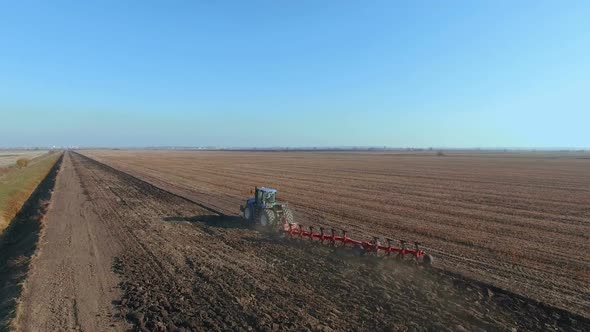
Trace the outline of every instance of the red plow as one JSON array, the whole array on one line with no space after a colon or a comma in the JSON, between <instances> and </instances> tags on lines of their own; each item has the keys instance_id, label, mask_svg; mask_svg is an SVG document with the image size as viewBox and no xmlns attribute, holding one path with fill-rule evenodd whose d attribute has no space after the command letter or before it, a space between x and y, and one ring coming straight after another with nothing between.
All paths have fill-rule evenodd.
<instances>
[{"instance_id":1,"label":"red plow","mask_svg":"<svg viewBox=\"0 0 590 332\"><path fill-rule=\"evenodd\" d=\"M418 263L428 266L432 265L433 261L433 257L421 250L419 242L414 242L414 248L408 248L406 240L399 240L399 246L395 245L396 240L389 238L385 238L385 246L381 241L379 237L375 237L370 241L362 241L349 238L347 230L340 230L341 235L337 235L338 231L334 228L330 228L328 233L324 227L318 227L320 233L314 232L314 226L308 226L308 230L305 230L304 226L298 224L285 222L283 227L283 231L286 236L293 238L314 240L317 239L319 243L334 246L340 245L343 246L351 245L355 253L359 255L372 254L379 257L393 257L399 260L406 260L409 258Z\"/></svg>"}]
</instances>

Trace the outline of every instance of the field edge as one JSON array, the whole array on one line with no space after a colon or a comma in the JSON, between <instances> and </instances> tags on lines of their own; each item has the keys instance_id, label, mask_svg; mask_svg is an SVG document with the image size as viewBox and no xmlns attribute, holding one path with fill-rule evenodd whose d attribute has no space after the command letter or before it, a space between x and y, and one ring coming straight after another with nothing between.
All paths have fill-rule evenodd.
<instances>
[{"instance_id":1,"label":"field edge","mask_svg":"<svg viewBox=\"0 0 590 332\"><path fill-rule=\"evenodd\" d=\"M574 320L574 325L580 324L590 326L590 312L588 316L553 305L544 302L483 281L446 269L434 266L430 270L431 273L448 278L453 279L458 288L462 288L466 287L476 289L486 296L495 297L495 295L503 295L515 299L524 306L535 306L550 314L559 316L558 320L566 324L570 323ZM149 181L124 171L84 154L75 151L74 153L84 158L92 161L125 177L131 178L135 180L182 199L218 214L222 216L230 216L219 211L202 203L189 198L168 188L163 188Z\"/></svg>"},{"instance_id":2,"label":"field edge","mask_svg":"<svg viewBox=\"0 0 590 332\"><path fill-rule=\"evenodd\" d=\"M10 222L8 226L0 235L0 296L0 331L10 331L15 329L14 322L18 315L20 295L22 291L22 282L26 279L29 267L35 256L39 239L43 228L42 224L43 218L50 206L54 187L63 161L64 153L60 154L51 168L24 203L16 215Z\"/></svg>"}]
</instances>

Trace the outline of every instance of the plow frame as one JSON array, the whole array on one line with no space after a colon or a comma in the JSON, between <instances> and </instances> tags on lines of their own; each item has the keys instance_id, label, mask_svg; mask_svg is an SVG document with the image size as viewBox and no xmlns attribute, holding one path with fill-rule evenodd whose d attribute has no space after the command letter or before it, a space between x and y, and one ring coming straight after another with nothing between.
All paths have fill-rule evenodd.
<instances>
[{"instance_id":1,"label":"plow frame","mask_svg":"<svg viewBox=\"0 0 590 332\"><path fill-rule=\"evenodd\" d=\"M342 243L342 246L351 245L355 248L361 250L360 254L369 253L373 253L379 257L382 251L384 256L393 256L399 259L404 259L405 256L411 256L417 261L430 266L432 262L432 257L421 250L419 242L414 242L414 248L408 248L406 240L399 240L400 246L394 246L395 239L385 238L386 245L381 244L379 237L373 237L373 241L362 241L349 238L347 230L340 230L340 236L335 228L330 228L328 233L325 227L318 227L320 233L314 232L314 226L309 226L307 231L302 224L285 223L282 231L288 236L292 238L307 239L311 240L316 239L323 244L327 242L330 245L335 246Z\"/></svg>"}]
</instances>

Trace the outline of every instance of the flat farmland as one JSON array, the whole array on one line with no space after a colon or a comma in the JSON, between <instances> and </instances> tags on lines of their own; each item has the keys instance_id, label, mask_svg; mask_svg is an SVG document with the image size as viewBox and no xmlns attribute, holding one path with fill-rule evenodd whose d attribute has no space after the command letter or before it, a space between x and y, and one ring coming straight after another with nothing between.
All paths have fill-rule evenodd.
<instances>
[{"instance_id":1,"label":"flat farmland","mask_svg":"<svg viewBox=\"0 0 590 332\"><path fill-rule=\"evenodd\" d=\"M14 165L18 159L22 158L31 159L41 156L49 151L43 150L0 150L0 167L6 167Z\"/></svg>"},{"instance_id":2,"label":"flat farmland","mask_svg":"<svg viewBox=\"0 0 590 332\"><path fill-rule=\"evenodd\" d=\"M239 208L255 185L278 187L280 200L289 202L295 212L296 221L302 224L347 229L353 238L370 239L373 235L422 242L434 257L436 267L452 273L456 273L586 317L590 310L590 157L587 153L446 153L444 157L426 153L328 152L228 152L87 150L83 154L165 189L198 202L229 215L239 215Z\"/></svg>"}]
</instances>

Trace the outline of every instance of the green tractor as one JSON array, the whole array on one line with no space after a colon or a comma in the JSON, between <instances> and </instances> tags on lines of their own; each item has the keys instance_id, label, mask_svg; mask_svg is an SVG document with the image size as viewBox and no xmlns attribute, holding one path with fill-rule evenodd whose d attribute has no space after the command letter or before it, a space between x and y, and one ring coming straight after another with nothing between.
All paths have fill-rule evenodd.
<instances>
[{"instance_id":1,"label":"green tractor","mask_svg":"<svg viewBox=\"0 0 590 332\"><path fill-rule=\"evenodd\" d=\"M293 223L293 215L286 203L276 202L276 196L277 190L272 188L260 187L255 187L255 196L248 199L245 205L241 205L239 210L243 213L243 218L256 225L259 225L266 228L278 228L287 223Z\"/></svg>"}]
</instances>

